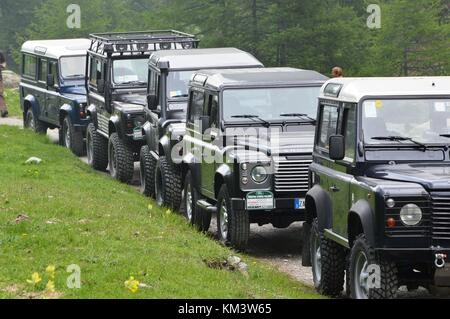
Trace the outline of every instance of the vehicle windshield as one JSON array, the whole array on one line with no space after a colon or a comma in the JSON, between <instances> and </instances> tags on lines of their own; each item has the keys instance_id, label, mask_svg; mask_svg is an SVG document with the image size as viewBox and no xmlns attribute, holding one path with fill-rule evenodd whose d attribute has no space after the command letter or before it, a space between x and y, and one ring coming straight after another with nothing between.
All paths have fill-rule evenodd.
<instances>
[{"instance_id":1,"label":"vehicle windshield","mask_svg":"<svg viewBox=\"0 0 450 319\"><path fill-rule=\"evenodd\" d=\"M148 58L142 58L138 59L127 59L115 60L113 63L113 79L114 83L120 85L135 84L143 86L147 84L148 72Z\"/></svg>"},{"instance_id":2,"label":"vehicle windshield","mask_svg":"<svg viewBox=\"0 0 450 319\"><path fill-rule=\"evenodd\" d=\"M63 78L66 79L84 78L86 69L86 56L75 56L73 57L62 57L60 60L60 73Z\"/></svg>"},{"instance_id":3,"label":"vehicle windshield","mask_svg":"<svg viewBox=\"0 0 450 319\"><path fill-rule=\"evenodd\" d=\"M188 98L188 88L189 82L192 76L197 70L191 70L193 71L188 71L170 72L167 77L167 95L169 99L184 98Z\"/></svg>"},{"instance_id":4,"label":"vehicle windshield","mask_svg":"<svg viewBox=\"0 0 450 319\"><path fill-rule=\"evenodd\" d=\"M433 144L450 144L450 99L397 99L395 100L371 100L365 101L363 105L362 126L365 143L377 145L382 144L404 144L408 145Z\"/></svg>"},{"instance_id":5,"label":"vehicle windshield","mask_svg":"<svg viewBox=\"0 0 450 319\"><path fill-rule=\"evenodd\" d=\"M225 121L240 122L246 122L257 119L262 123L276 121L300 120L309 121L316 118L317 114L318 97L320 92L320 87L296 87L292 88L267 88L245 89L235 89L225 90L223 94L223 116Z\"/></svg>"}]
</instances>

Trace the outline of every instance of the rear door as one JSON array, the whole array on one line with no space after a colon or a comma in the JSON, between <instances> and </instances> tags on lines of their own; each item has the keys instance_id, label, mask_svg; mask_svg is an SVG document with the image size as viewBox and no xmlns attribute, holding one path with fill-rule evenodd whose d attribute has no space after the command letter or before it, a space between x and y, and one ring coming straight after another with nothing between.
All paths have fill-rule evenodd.
<instances>
[{"instance_id":1,"label":"rear door","mask_svg":"<svg viewBox=\"0 0 450 319\"><path fill-rule=\"evenodd\" d=\"M89 66L89 89L88 96L90 105L95 106L97 112L98 128L103 134L108 135L109 127L109 116L105 108L105 100L104 95L98 92L98 85L99 81L105 81L105 76L106 66L104 62L100 58L91 56Z\"/></svg>"},{"instance_id":2,"label":"rear door","mask_svg":"<svg viewBox=\"0 0 450 319\"><path fill-rule=\"evenodd\" d=\"M51 123L57 126L59 125L59 112L61 105L60 106L59 89L59 76L58 65L57 61L49 61L48 66L48 74L52 75L54 80L55 86L47 88L46 99L46 115L50 123Z\"/></svg>"}]
</instances>

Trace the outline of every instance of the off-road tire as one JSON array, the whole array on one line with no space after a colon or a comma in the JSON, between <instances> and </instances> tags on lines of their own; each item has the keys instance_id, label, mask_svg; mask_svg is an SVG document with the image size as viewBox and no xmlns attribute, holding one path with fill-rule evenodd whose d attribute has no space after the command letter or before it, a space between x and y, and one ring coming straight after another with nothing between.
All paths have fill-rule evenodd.
<instances>
[{"instance_id":1,"label":"off-road tire","mask_svg":"<svg viewBox=\"0 0 450 319\"><path fill-rule=\"evenodd\" d=\"M169 162L166 156L161 156L158 161L156 170L159 171L160 176L161 180L161 190L156 189L158 188L159 181L157 180L158 176L155 176L155 192L157 195L160 191L161 200L158 204L162 206L177 210L180 208L182 197L182 176L181 171L179 166L174 165Z\"/></svg>"},{"instance_id":2,"label":"off-road tire","mask_svg":"<svg viewBox=\"0 0 450 319\"><path fill-rule=\"evenodd\" d=\"M117 133L113 133L110 137L108 147L108 160L110 172L111 177L123 183L129 183L132 181L134 173L134 155L132 149L125 143L120 139Z\"/></svg>"},{"instance_id":3,"label":"off-road tire","mask_svg":"<svg viewBox=\"0 0 450 319\"><path fill-rule=\"evenodd\" d=\"M398 277L398 270L395 263L389 261L381 256L371 247L366 238L363 234L356 238L350 254L350 276L351 298L356 299L357 297L354 290L353 290L355 278L355 264L358 252L362 250L368 258L368 263L374 265L380 266L381 275L380 282L380 288L370 289L368 299L392 299L396 298L399 286Z\"/></svg>"},{"instance_id":4,"label":"off-road tire","mask_svg":"<svg viewBox=\"0 0 450 319\"><path fill-rule=\"evenodd\" d=\"M83 136L82 132L75 130L73 126L69 116L66 116L63 121L62 126L59 130L59 144L65 147L70 149L74 155L79 156L77 157L85 156L85 145ZM66 140L66 135L69 131L69 145L67 145Z\"/></svg>"},{"instance_id":5,"label":"off-road tire","mask_svg":"<svg viewBox=\"0 0 450 319\"><path fill-rule=\"evenodd\" d=\"M311 236L311 223L309 222L305 222L302 227L303 232L302 253L302 266L305 267L312 267L311 260L310 238Z\"/></svg>"},{"instance_id":6,"label":"off-road tire","mask_svg":"<svg viewBox=\"0 0 450 319\"><path fill-rule=\"evenodd\" d=\"M250 231L249 215L247 210L238 211L233 209L227 186L223 185L219 192L217 204L217 224L219 239L221 242L234 248L238 250L244 250L247 248ZM224 203L228 213L228 229L226 238L222 235L221 218L220 214L221 208Z\"/></svg>"},{"instance_id":7,"label":"off-road tire","mask_svg":"<svg viewBox=\"0 0 450 319\"><path fill-rule=\"evenodd\" d=\"M155 197L155 180L154 182L156 166L157 162L155 158L151 155L149 146L146 145L141 148L140 157L140 192L144 195L150 197Z\"/></svg>"},{"instance_id":8,"label":"off-road tire","mask_svg":"<svg viewBox=\"0 0 450 319\"><path fill-rule=\"evenodd\" d=\"M47 132L48 127L45 123L36 118L35 117L31 107L29 108L25 114L24 123L25 128L30 129L31 129L36 133L45 135Z\"/></svg>"},{"instance_id":9,"label":"off-road tire","mask_svg":"<svg viewBox=\"0 0 450 319\"><path fill-rule=\"evenodd\" d=\"M344 248L335 242L326 238L319 230L317 218L315 219L311 227L311 236L310 240L311 254L311 258L314 258L315 251L314 250L314 243L317 235L320 239L321 263L321 276L320 280L316 279L314 268L314 263L312 261L314 278L314 284L318 292L326 296L337 297L341 295L344 286L345 270L345 261L346 253Z\"/></svg>"},{"instance_id":10,"label":"off-road tire","mask_svg":"<svg viewBox=\"0 0 450 319\"><path fill-rule=\"evenodd\" d=\"M104 137L98 133L93 123L90 123L87 128L86 139L86 148L88 156L88 164L97 170L102 171L106 171L108 164L108 140ZM91 146L89 145L91 142Z\"/></svg>"},{"instance_id":11,"label":"off-road tire","mask_svg":"<svg viewBox=\"0 0 450 319\"><path fill-rule=\"evenodd\" d=\"M209 230L211 222L211 213L203 210L197 205L200 195L197 190L193 184L192 175L190 171L188 171L185 178L183 197L184 203L182 204L183 208L182 212L190 224L194 226L198 230L201 232L206 232ZM189 189L191 194L191 217L188 216L189 209L188 197Z\"/></svg>"}]
</instances>

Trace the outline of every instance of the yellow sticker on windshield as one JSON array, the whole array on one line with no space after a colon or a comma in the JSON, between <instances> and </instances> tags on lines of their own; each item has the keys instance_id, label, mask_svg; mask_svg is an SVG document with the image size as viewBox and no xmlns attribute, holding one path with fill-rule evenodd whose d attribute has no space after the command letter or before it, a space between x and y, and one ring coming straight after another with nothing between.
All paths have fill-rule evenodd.
<instances>
[{"instance_id":1,"label":"yellow sticker on windshield","mask_svg":"<svg viewBox=\"0 0 450 319\"><path fill-rule=\"evenodd\" d=\"M377 109L381 109L383 106L383 101L379 100L378 99L375 103Z\"/></svg>"}]
</instances>

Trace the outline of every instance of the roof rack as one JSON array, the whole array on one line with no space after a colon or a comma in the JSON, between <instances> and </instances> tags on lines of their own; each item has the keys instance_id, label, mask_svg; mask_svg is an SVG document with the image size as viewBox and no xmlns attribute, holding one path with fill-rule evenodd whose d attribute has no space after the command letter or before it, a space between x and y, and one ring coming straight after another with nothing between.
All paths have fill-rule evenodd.
<instances>
[{"instance_id":1,"label":"roof rack","mask_svg":"<svg viewBox=\"0 0 450 319\"><path fill-rule=\"evenodd\" d=\"M103 55L112 55L117 54L121 55L128 54L147 54L158 50L181 49L189 49L198 48L199 43L200 41L193 35L173 30L155 30L153 31L125 32L111 33L98 33L90 35L91 42L90 51Z\"/></svg>"}]
</instances>

